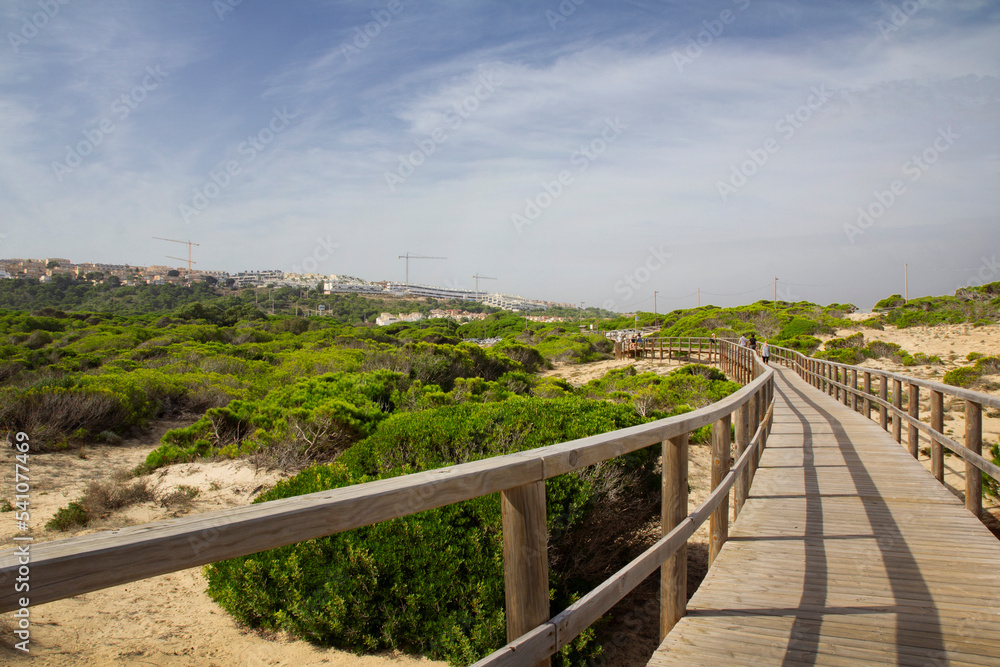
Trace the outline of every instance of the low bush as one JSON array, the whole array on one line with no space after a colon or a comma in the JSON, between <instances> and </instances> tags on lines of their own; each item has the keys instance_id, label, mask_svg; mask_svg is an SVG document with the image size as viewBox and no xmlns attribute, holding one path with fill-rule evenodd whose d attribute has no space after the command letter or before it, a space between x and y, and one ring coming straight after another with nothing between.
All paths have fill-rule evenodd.
<instances>
[{"instance_id":1,"label":"low bush","mask_svg":"<svg viewBox=\"0 0 1000 667\"><path fill-rule=\"evenodd\" d=\"M89 523L90 517L80 502L71 502L67 507L58 509L53 518L46 522L45 527L51 530L66 531L72 528L85 526Z\"/></svg>"},{"instance_id":2,"label":"low bush","mask_svg":"<svg viewBox=\"0 0 1000 667\"><path fill-rule=\"evenodd\" d=\"M944 384L960 387L969 387L980 377L980 373L973 367L959 367L946 372L942 380Z\"/></svg>"},{"instance_id":3,"label":"low bush","mask_svg":"<svg viewBox=\"0 0 1000 667\"><path fill-rule=\"evenodd\" d=\"M289 631L317 643L360 651L396 649L467 665L506 643L499 497L495 494L363 528L208 566L209 594L235 617L250 626ZM375 434L351 448L333 464L309 468L259 497L258 503L552 444L643 422L631 408L600 401L514 397L503 403L466 404L392 416L382 423ZM595 470L559 476L546 483L551 563L565 568L550 571L553 609L562 609L593 583L579 566L580 560L599 570L621 566L622 549L590 553L580 530L594 521L597 507L608 516L598 522L609 531L601 538L611 544L627 545L624 533L656 513L658 486L653 470L658 452L655 447L616 459ZM599 651L591 631L553 660L558 665L595 658ZM608 499L636 495L648 498L624 508ZM599 566L592 561L599 555L605 560Z\"/></svg>"}]
</instances>

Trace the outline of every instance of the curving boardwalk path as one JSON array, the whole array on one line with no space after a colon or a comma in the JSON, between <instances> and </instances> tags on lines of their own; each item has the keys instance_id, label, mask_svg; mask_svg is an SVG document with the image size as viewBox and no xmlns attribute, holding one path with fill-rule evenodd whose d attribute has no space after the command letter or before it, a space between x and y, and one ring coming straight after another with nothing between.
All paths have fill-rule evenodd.
<instances>
[{"instance_id":1,"label":"curving boardwalk path","mask_svg":"<svg viewBox=\"0 0 1000 667\"><path fill-rule=\"evenodd\" d=\"M789 369L777 367L774 425L747 501L723 549L688 606L688 613L670 632L648 665L718 666L723 665L913 665L1000 666L1000 542L888 434L876 424L809 386Z\"/></svg>"}]
</instances>

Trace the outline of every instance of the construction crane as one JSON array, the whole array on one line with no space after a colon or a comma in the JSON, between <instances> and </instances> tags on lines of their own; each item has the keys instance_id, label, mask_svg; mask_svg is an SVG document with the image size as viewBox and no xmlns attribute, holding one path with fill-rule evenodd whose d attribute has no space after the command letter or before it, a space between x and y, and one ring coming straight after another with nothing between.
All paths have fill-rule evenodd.
<instances>
[{"instance_id":1,"label":"construction crane","mask_svg":"<svg viewBox=\"0 0 1000 667\"><path fill-rule=\"evenodd\" d=\"M493 280L497 280L497 278L479 275L478 273L472 276L476 281L476 288L475 288L477 299L479 294L479 280L482 279Z\"/></svg>"},{"instance_id":2,"label":"construction crane","mask_svg":"<svg viewBox=\"0 0 1000 667\"><path fill-rule=\"evenodd\" d=\"M410 259L439 259L441 260L448 259L444 257L412 255L408 253L404 255L398 256L398 258L406 259L406 276L405 285L409 286L408 268Z\"/></svg>"},{"instance_id":3,"label":"construction crane","mask_svg":"<svg viewBox=\"0 0 1000 667\"><path fill-rule=\"evenodd\" d=\"M197 263L192 261L191 257L192 251L192 246L200 246L200 244L189 241L183 241L158 237L151 237L157 240L186 244L188 247L188 256L186 260L188 267L188 274L192 273L192 264ZM185 261L184 259L168 256L165 257L172 259L177 259L180 261Z\"/></svg>"}]
</instances>

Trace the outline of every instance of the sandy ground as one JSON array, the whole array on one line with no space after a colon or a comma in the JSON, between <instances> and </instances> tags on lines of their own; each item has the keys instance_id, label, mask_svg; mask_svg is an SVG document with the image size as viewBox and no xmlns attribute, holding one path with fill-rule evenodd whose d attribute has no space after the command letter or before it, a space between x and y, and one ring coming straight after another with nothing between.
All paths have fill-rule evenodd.
<instances>
[{"instance_id":1,"label":"sandy ground","mask_svg":"<svg viewBox=\"0 0 1000 667\"><path fill-rule=\"evenodd\" d=\"M380 665L444 664L404 655L362 656L321 648L284 636L265 636L242 629L207 597L205 580L195 568L32 608L31 657L0 646L0 664L209 666L248 665L358 665L365 667ZM199 490L187 503L147 502L92 524L83 533L246 504L283 476L274 472L257 471L241 462L204 462L166 467L150 478L158 500L182 486ZM150 432L116 447L96 446L77 451L32 455L32 528L37 541L60 539L68 534L44 530L43 525L60 508L79 497L90 481L108 476L115 469L136 467L157 444L164 430L190 422L161 422ZM879 339L900 344L906 351L940 355L944 363L905 368L880 360L865 364L938 381L948 369L966 364L965 357L970 351L996 355L1000 349L1000 326L976 327L960 325L880 331L860 328L867 340ZM611 640L605 644L608 665L643 666L657 645L656 580L652 578L611 612L616 619ZM580 365L560 365L546 373L579 385L605 374L609 369L635 365L639 372L667 373L682 364L642 360L622 360ZM710 455L708 445L692 445L690 453L691 509L704 501L709 491ZM689 596L703 577L707 562L707 525L696 533L689 548ZM13 453L5 449L0 477L0 500L13 497ZM963 462L956 457L946 457L947 483L957 494L963 489ZM962 436L964 427L957 403L946 400L946 431ZM995 442L1000 431L1000 413L984 414L984 441ZM13 514L0 514L0 535L7 546L15 533ZM9 632L0 631L0 640L9 639ZM987 378L1000 388L1000 377ZM849 335L856 330L842 330L837 335ZM930 412L925 398L922 413ZM1000 518L1000 509L993 504L993 510Z\"/></svg>"},{"instance_id":2,"label":"sandy ground","mask_svg":"<svg viewBox=\"0 0 1000 667\"><path fill-rule=\"evenodd\" d=\"M242 628L210 599L199 567L33 607L30 655L0 645L0 664L52 666L77 665L137 665L209 667L287 665L361 666L445 664L423 659L398 655L360 657L348 652L319 648L291 637L258 634ZM79 451L31 454L31 525L37 542L246 504L287 474L257 470L240 461L202 462L167 466L148 477L156 498L92 523L85 529L63 533L43 528L60 507L78 499L91 481L103 479L119 468L133 469L156 447L163 431L192 422L188 421L160 422L148 433L117 446L91 446ZM0 499L13 496L13 451L4 449ZM13 513L0 513L0 535L6 548L17 531ZM166 503L164 499L179 488L199 491L188 500ZM11 645L9 627L0 629L0 642Z\"/></svg>"}]
</instances>

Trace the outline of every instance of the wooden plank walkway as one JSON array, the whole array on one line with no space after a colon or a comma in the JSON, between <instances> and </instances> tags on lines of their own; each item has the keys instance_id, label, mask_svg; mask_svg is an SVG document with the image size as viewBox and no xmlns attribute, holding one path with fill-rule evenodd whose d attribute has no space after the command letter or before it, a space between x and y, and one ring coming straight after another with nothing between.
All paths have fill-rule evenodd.
<instances>
[{"instance_id":1,"label":"wooden plank walkway","mask_svg":"<svg viewBox=\"0 0 1000 667\"><path fill-rule=\"evenodd\" d=\"M1000 541L879 426L806 384L791 370L777 367L774 427L748 499L729 539L688 606L688 613L669 634L648 664L652 666L787 665L937 665L1000 666Z\"/></svg>"}]
</instances>

